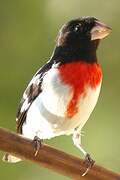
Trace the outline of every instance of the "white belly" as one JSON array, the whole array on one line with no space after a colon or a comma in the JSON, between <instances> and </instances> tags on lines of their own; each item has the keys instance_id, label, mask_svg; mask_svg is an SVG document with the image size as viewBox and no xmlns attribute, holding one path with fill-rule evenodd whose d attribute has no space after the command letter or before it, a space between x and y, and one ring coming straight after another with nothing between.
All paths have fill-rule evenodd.
<instances>
[{"instance_id":1,"label":"white belly","mask_svg":"<svg viewBox=\"0 0 120 180\"><path fill-rule=\"evenodd\" d=\"M90 88L92 87L87 87L86 90L86 95L85 97L83 96L80 97L79 103L78 108L79 106L79 112L71 119L66 120L68 121L64 121L62 128L63 129L67 129L67 128L69 129L67 133L68 134L72 133L74 129L74 128L79 127L80 131L85 124L93 110L97 102L99 96L101 85L101 84L95 89Z\"/></svg>"},{"instance_id":2,"label":"white belly","mask_svg":"<svg viewBox=\"0 0 120 180\"><path fill-rule=\"evenodd\" d=\"M28 111L26 119L26 123L24 123L23 128L23 135L26 137L33 139L36 135L40 137L42 139L47 139L64 134L71 134L75 128L79 126L81 130L84 125L88 119L95 106L96 105L100 90L101 84L100 82L99 86L95 89L90 88L92 87L86 87L86 91L85 96L81 96L78 103L79 111L76 115L71 118L66 118L65 115L66 108L72 96L71 92L71 88L67 86L62 84L60 80L58 79L57 70L55 69L51 69L44 79L43 86L43 91L35 100Z\"/></svg>"}]
</instances>

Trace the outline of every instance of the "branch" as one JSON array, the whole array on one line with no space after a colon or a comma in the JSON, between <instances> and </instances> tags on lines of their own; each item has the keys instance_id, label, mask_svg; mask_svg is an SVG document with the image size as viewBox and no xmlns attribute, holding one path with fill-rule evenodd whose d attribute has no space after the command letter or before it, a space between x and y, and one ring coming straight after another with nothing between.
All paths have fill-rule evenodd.
<instances>
[{"instance_id":1,"label":"branch","mask_svg":"<svg viewBox=\"0 0 120 180\"><path fill-rule=\"evenodd\" d=\"M81 176L85 171L86 169L83 160L53 148L47 145L43 145L38 154L35 158L34 154L34 150L33 145L31 140L24 138L17 134L11 132L4 129L0 128L0 150L10 153L19 157L23 159L29 160L40 165L41 166L51 169L54 171L66 176L70 177L76 180L80 179L99 180L116 180L120 179L120 174L111 171L99 166L95 165L94 166L88 173L85 177L81 177Z\"/></svg>"}]
</instances>

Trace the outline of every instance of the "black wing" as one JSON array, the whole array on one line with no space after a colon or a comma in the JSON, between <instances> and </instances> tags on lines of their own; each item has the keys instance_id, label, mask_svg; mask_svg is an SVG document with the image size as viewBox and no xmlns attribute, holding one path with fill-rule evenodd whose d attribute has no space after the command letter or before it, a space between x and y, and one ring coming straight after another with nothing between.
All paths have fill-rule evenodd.
<instances>
[{"instance_id":1,"label":"black wing","mask_svg":"<svg viewBox=\"0 0 120 180\"><path fill-rule=\"evenodd\" d=\"M52 61L50 61L41 68L40 69L33 77L25 91L21 100L20 103L16 117L16 125L17 133L23 134L22 133L22 126L26 119L27 112L30 107L32 103L36 98L42 91L41 86L43 79L44 76L47 71L51 68L53 64Z\"/></svg>"}]
</instances>

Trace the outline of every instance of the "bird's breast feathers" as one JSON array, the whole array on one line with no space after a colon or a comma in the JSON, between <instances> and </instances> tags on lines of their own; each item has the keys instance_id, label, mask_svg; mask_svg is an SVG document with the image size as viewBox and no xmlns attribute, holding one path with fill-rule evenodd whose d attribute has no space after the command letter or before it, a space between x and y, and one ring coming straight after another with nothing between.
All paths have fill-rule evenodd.
<instances>
[{"instance_id":1,"label":"bird's breast feathers","mask_svg":"<svg viewBox=\"0 0 120 180\"><path fill-rule=\"evenodd\" d=\"M99 92L96 96L97 89L101 89L98 87L100 87L102 79L102 74L100 66L97 64L90 64L82 62L79 63L74 63L64 64L58 67L54 67L45 75L43 83L43 90L42 97L43 103L46 109L53 114L63 117L71 118L80 111L81 111L82 107L79 107L83 105L81 104L80 106L80 102L82 99L82 101L86 99L89 93L89 91L91 92L89 96L92 98L97 100Z\"/></svg>"}]
</instances>

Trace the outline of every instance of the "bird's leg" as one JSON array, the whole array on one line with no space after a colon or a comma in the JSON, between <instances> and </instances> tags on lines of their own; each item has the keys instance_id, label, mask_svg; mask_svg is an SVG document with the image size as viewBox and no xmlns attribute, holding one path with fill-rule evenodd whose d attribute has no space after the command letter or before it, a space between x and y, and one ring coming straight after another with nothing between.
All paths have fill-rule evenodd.
<instances>
[{"instance_id":1,"label":"bird's leg","mask_svg":"<svg viewBox=\"0 0 120 180\"><path fill-rule=\"evenodd\" d=\"M37 156L38 153L40 148L42 147L42 144L43 140L42 140L37 136L35 136L33 140L33 145L35 150L35 154L33 155Z\"/></svg>"},{"instance_id":2,"label":"bird's leg","mask_svg":"<svg viewBox=\"0 0 120 180\"><path fill-rule=\"evenodd\" d=\"M85 176L94 164L96 162L93 160L92 159L88 153L84 150L81 144L81 137L80 132L77 128L74 130L73 137L73 142L76 147L84 154L85 158L85 162L84 162L87 168L86 171L81 175L84 176Z\"/></svg>"}]
</instances>

